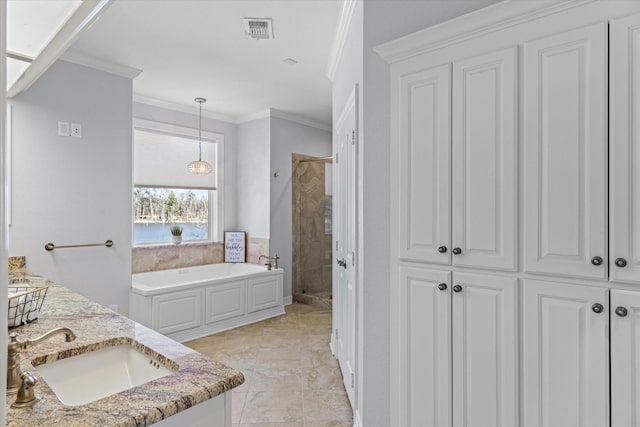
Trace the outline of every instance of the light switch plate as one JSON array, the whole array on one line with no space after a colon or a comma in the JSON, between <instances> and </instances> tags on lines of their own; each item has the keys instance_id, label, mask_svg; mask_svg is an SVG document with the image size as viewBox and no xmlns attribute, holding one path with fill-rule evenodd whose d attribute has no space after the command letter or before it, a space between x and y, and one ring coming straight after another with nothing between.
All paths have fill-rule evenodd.
<instances>
[{"instance_id":1,"label":"light switch plate","mask_svg":"<svg viewBox=\"0 0 640 427\"><path fill-rule=\"evenodd\" d=\"M70 131L69 122L63 122L59 121L58 124L58 136L70 136Z\"/></svg>"}]
</instances>

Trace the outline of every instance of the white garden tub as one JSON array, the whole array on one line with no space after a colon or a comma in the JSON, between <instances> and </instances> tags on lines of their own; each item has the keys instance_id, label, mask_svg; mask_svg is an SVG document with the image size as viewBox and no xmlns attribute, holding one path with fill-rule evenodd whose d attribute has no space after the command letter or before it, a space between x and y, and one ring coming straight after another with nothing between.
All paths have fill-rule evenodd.
<instances>
[{"instance_id":1,"label":"white garden tub","mask_svg":"<svg viewBox=\"0 0 640 427\"><path fill-rule=\"evenodd\" d=\"M283 298L283 269L268 270L265 266L253 264L238 264L224 263L133 274L130 295L130 318L176 340L182 342L230 329L276 316L284 313Z\"/></svg>"}]
</instances>

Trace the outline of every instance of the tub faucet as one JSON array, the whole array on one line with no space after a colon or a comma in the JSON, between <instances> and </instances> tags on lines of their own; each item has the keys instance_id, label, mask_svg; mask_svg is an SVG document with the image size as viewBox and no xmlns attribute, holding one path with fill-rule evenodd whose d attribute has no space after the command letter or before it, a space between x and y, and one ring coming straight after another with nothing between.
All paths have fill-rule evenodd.
<instances>
[{"instance_id":1,"label":"tub faucet","mask_svg":"<svg viewBox=\"0 0 640 427\"><path fill-rule=\"evenodd\" d=\"M266 265L268 270L271 270L273 266L273 268L278 269L278 261L280 258L277 254L273 257L270 257L266 255L260 255L258 259L259 263L262 258L264 258L268 260L268 262L264 265ZM271 260L275 261L272 265Z\"/></svg>"},{"instance_id":2,"label":"tub faucet","mask_svg":"<svg viewBox=\"0 0 640 427\"><path fill-rule=\"evenodd\" d=\"M18 391L22 384L20 364L20 352L30 346L34 346L39 344L58 334L64 334L66 343L76 340L76 334L70 329L66 327L60 327L51 330L41 336L31 340L20 340L17 333L13 332L9 335L7 373L7 394L12 394Z\"/></svg>"}]
</instances>

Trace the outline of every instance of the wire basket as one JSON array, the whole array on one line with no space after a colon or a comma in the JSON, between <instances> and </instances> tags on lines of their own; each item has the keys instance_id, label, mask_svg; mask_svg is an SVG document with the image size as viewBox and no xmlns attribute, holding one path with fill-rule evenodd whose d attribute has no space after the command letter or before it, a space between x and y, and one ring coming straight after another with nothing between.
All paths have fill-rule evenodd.
<instances>
[{"instance_id":1,"label":"wire basket","mask_svg":"<svg viewBox=\"0 0 640 427\"><path fill-rule=\"evenodd\" d=\"M39 317L41 309L49 286L36 285L38 286L22 286L8 285L8 324L9 328L17 327L35 320Z\"/></svg>"}]
</instances>

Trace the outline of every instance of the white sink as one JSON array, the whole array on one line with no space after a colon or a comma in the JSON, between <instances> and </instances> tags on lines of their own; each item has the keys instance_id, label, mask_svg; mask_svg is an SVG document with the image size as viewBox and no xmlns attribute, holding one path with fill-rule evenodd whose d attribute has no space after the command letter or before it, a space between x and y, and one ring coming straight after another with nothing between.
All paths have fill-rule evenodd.
<instances>
[{"instance_id":1,"label":"white sink","mask_svg":"<svg viewBox=\"0 0 640 427\"><path fill-rule=\"evenodd\" d=\"M48 363L35 366L38 372L63 404L71 406L86 404L94 401L129 389L163 377L174 372L157 361L153 356L146 355L129 344L119 344Z\"/></svg>"}]
</instances>

